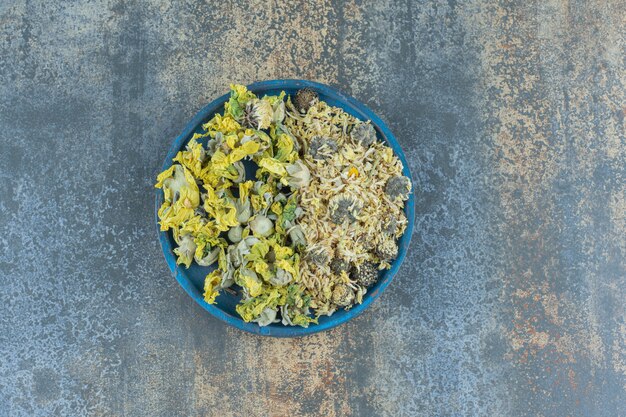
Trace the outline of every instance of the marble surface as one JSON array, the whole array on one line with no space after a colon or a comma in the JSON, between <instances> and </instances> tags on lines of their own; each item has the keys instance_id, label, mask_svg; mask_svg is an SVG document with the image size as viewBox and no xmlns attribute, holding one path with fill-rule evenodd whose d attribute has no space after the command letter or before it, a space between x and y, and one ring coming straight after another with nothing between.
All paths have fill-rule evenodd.
<instances>
[{"instance_id":1,"label":"marble surface","mask_svg":"<svg viewBox=\"0 0 626 417\"><path fill-rule=\"evenodd\" d=\"M0 2L0 390L0 416L185 416L387 416L450 415L617 416L626 411L626 254L625 1L437 1L206 2L21 0ZM152 185L170 143L199 108L228 89L228 84L278 78L303 78L327 83L362 100L383 118L404 147L417 188L416 227L410 252L398 276L379 300L359 318L334 330L304 338L285 340L256 337L225 326L193 302L170 276L155 235Z\"/></svg>"}]
</instances>

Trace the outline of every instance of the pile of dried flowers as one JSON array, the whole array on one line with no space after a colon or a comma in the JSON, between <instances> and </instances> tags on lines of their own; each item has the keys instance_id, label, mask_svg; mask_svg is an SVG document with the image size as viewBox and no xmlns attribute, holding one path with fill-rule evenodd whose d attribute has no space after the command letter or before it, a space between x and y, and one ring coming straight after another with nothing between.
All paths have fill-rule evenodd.
<instances>
[{"instance_id":1,"label":"pile of dried flowers","mask_svg":"<svg viewBox=\"0 0 626 417\"><path fill-rule=\"evenodd\" d=\"M170 231L177 245L175 251L179 263L189 267L194 260L200 266L219 265L205 279L205 301L213 304L221 290L237 285L242 295L237 311L245 321L253 321L262 326L279 321L286 325L307 326L319 316L360 303L367 289L377 281L379 269L389 268L398 251L396 240L404 231L407 223L403 208L411 188L410 180L402 175L402 165L391 149L378 140L373 126L319 100L317 94L309 89L299 90L292 100L284 95L257 97L243 86L233 85L223 114L216 114L173 160L174 164L158 176L156 187L164 190L164 202L159 211L161 231ZM243 160L253 161L257 167L255 180L246 180Z\"/></svg>"},{"instance_id":2,"label":"pile of dried flowers","mask_svg":"<svg viewBox=\"0 0 626 417\"><path fill-rule=\"evenodd\" d=\"M411 190L411 181L402 174L402 163L388 146L376 139L376 132L373 126L350 115L340 108L332 107L320 100L308 100L306 109L301 108L297 94L293 101L288 99L285 125L298 141L302 149L301 156L311 175L311 183L300 191L300 205L305 213L299 220L307 242L301 263L301 281L312 299L311 305L318 315L331 314L338 308L348 308L355 303L360 303L365 292L377 280L379 269L388 269L399 251L395 240L404 233L408 221L404 213L404 203Z\"/></svg>"}]
</instances>

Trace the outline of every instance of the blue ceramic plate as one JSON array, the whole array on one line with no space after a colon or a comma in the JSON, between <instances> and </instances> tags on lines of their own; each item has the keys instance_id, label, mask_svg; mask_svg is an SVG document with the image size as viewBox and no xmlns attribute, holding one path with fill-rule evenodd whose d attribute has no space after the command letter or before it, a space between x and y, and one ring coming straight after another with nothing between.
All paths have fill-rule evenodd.
<instances>
[{"instance_id":1,"label":"blue ceramic plate","mask_svg":"<svg viewBox=\"0 0 626 417\"><path fill-rule=\"evenodd\" d=\"M216 267L202 267L194 264L188 269L176 264L176 257L173 251L175 244L171 232L160 232L157 224L158 235L167 264L179 283L192 298L213 316L235 327L255 334L279 337L292 337L315 333L337 326L355 317L364 311L387 287L398 270L407 253L414 225L414 196L412 192L405 206L405 211L408 221L408 226L404 234L399 240L399 253L390 270L382 271L378 281L365 295L362 304L356 305L348 311L340 310L329 316L319 317L319 324L313 324L306 328L291 326L284 326L279 322L262 328L255 323L246 323L237 314L235 308L241 298L224 291L216 298L216 304L210 305L203 300L203 289L204 277ZM248 88L258 96L269 95L277 95L283 90L288 94L293 95L299 89L306 87L312 88L319 93L320 99L340 108L362 120L370 120L375 127L379 138L387 143L401 160L404 166L404 175L411 178L407 162L400 146L391 132L378 116L358 101L324 84L301 80L273 80L251 84ZM201 131L201 125L211 119L215 113L224 111L224 103L229 99L229 94L225 94L204 107L187 125L181 135L176 138L165 159L162 170L169 168L173 159L179 150L183 149L194 133ZM155 217L158 224L157 212L163 201L163 194L161 190L156 190L155 207Z\"/></svg>"}]
</instances>

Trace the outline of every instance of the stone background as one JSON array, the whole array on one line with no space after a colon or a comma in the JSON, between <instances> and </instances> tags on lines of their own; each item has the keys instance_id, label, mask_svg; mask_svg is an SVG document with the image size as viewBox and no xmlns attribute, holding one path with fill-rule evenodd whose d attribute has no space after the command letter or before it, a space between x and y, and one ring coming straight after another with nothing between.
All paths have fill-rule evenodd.
<instances>
[{"instance_id":1,"label":"stone background","mask_svg":"<svg viewBox=\"0 0 626 417\"><path fill-rule=\"evenodd\" d=\"M88 415L101 416L374 416L467 415L614 416L626 414L626 146L624 117L626 112L626 3L622 0L441 1L202 2L21 0L0 2L0 416ZM331 331L301 339L279 340L250 336L213 319L187 296L170 275L155 235L152 184L171 142L203 104L226 92L229 83L280 78L303 78L328 83L360 99L383 117L405 148L417 189L416 228L410 252L398 276L382 297L358 319Z\"/></svg>"}]
</instances>

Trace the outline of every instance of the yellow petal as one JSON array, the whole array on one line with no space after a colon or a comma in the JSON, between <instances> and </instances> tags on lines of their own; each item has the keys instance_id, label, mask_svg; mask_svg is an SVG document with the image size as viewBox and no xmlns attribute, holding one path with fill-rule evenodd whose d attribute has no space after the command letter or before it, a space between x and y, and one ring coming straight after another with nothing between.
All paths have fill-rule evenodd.
<instances>
[{"instance_id":1,"label":"yellow petal","mask_svg":"<svg viewBox=\"0 0 626 417\"><path fill-rule=\"evenodd\" d=\"M215 299L219 294L217 289L221 282L222 275L222 271L220 269L216 269L206 276L204 286L204 299L207 303L211 304L215 304Z\"/></svg>"},{"instance_id":2,"label":"yellow petal","mask_svg":"<svg viewBox=\"0 0 626 417\"><path fill-rule=\"evenodd\" d=\"M276 175L281 176L281 177L286 175L286 171L285 164L273 158L266 157L261 159L258 163L260 167L265 169L269 172Z\"/></svg>"}]
</instances>

